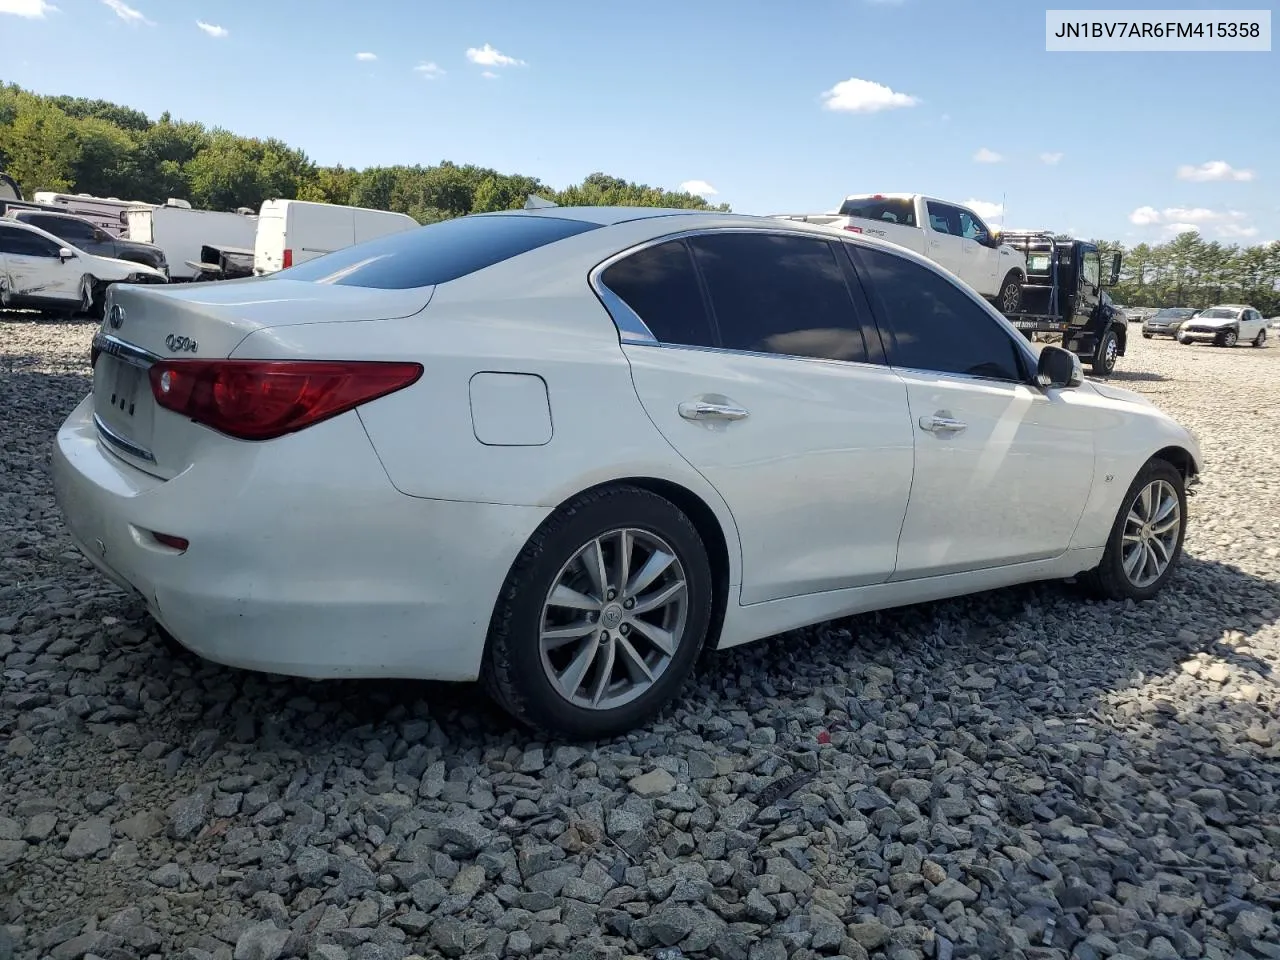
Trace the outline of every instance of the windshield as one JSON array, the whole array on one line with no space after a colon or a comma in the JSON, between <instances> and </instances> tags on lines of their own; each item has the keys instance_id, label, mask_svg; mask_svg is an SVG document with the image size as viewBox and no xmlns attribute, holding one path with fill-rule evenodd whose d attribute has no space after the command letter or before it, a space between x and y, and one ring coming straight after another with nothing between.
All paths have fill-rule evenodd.
<instances>
[{"instance_id":1,"label":"windshield","mask_svg":"<svg viewBox=\"0 0 1280 960\"><path fill-rule=\"evenodd\" d=\"M1239 314L1237 310L1229 308L1211 308L1200 314L1200 319L1229 319L1234 318Z\"/></svg>"}]
</instances>

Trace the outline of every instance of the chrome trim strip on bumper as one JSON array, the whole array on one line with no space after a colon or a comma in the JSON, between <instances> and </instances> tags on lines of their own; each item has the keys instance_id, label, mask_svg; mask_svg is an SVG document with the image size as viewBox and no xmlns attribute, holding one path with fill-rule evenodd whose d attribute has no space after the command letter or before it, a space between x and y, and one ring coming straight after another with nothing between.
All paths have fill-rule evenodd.
<instances>
[{"instance_id":1,"label":"chrome trim strip on bumper","mask_svg":"<svg viewBox=\"0 0 1280 960\"><path fill-rule=\"evenodd\" d=\"M129 441L113 431L101 418L98 414L94 413L93 417L94 423L101 437L109 443L128 455L155 464L155 457L151 452Z\"/></svg>"}]
</instances>

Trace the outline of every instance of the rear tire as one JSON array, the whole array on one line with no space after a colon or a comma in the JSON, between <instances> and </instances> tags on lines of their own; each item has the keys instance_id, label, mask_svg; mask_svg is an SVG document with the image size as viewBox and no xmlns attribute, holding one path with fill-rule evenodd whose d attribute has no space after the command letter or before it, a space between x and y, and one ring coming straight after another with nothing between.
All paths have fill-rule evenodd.
<instances>
[{"instance_id":1,"label":"rear tire","mask_svg":"<svg viewBox=\"0 0 1280 960\"><path fill-rule=\"evenodd\" d=\"M1153 334L1144 333L1143 335L1142 335L1144 339L1149 339L1147 340L1153 339Z\"/></svg>"},{"instance_id":2,"label":"rear tire","mask_svg":"<svg viewBox=\"0 0 1280 960\"><path fill-rule=\"evenodd\" d=\"M711 619L713 588L708 553L690 519L667 499L633 486L615 486L584 492L559 509L535 532L511 568L492 614L481 679L492 698L518 721L551 736L573 740L605 739L628 731L647 721L681 691L704 645ZM672 558L653 582L642 582L641 573L655 556ZM669 590L673 597L647 611L639 610ZM626 552L626 566L617 560Z\"/></svg>"},{"instance_id":3,"label":"rear tire","mask_svg":"<svg viewBox=\"0 0 1280 960\"><path fill-rule=\"evenodd\" d=\"M1010 271L1003 280L996 301L997 308L1004 314L1012 314L1018 312L1021 306L1022 288L1022 279L1016 271Z\"/></svg>"},{"instance_id":4,"label":"rear tire","mask_svg":"<svg viewBox=\"0 0 1280 960\"><path fill-rule=\"evenodd\" d=\"M1267 336L1265 328L1260 330L1252 345L1256 348L1265 348Z\"/></svg>"},{"instance_id":5,"label":"rear tire","mask_svg":"<svg viewBox=\"0 0 1280 960\"><path fill-rule=\"evenodd\" d=\"M1119 344L1118 338L1114 330L1108 329L1097 343L1091 362L1092 372L1097 375L1108 376L1113 372L1118 358Z\"/></svg>"},{"instance_id":6,"label":"rear tire","mask_svg":"<svg viewBox=\"0 0 1280 960\"><path fill-rule=\"evenodd\" d=\"M1185 484L1182 474L1166 460L1153 459L1143 466L1128 488L1116 517L1100 564L1081 578L1082 582L1100 598L1116 601L1126 600L1143 601L1151 599L1162 589L1180 559L1187 523ZM1159 570L1149 561L1152 556L1164 561ZM1172 520L1177 525L1170 531L1159 532ZM1153 492L1151 500L1143 503L1148 490ZM1162 515L1170 500L1176 505Z\"/></svg>"}]
</instances>

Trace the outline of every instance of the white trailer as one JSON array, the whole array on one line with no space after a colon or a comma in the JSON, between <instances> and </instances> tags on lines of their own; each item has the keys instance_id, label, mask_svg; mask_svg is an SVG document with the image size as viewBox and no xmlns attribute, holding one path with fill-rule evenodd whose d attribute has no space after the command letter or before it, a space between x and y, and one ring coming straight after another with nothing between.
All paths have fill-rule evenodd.
<instances>
[{"instance_id":1,"label":"white trailer","mask_svg":"<svg viewBox=\"0 0 1280 960\"><path fill-rule=\"evenodd\" d=\"M289 199L273 199L264 202L259 211L254 260L254 273L260 275L271 273L376 237L418 227L417 221L405 214L366 208Z\"/></svg>"},{"instance_id":2,"label":"white trailer","mask_svg":"<svg viewBox=\"0 0 1280 960\"><path fill-rule=\"evenodd\" d=\"M34 203L56 207L87 220L116 237L125 237L127 232L126 213L133 208L156 206L148 202L123 200L113 197L108 198L96 197L86 193L70 194L51 191L36 191L31 199Z\"/></svg>"},{"instance_id":3,"label":"white trailer","mask_svg":"<svg viewBox=\"0 0 1280 960\"><path fill-rule=\"evenodd\" d=\"M140 206L127 211L128 239L156 244L163 250L170 265L171 281L193 280L200 272L202 247L209 246L249 249L254 248L258 217L250 212L229 212L191 209L189 205L178 206L172 202L163 206Z\"/></svg>"}]
</instances>

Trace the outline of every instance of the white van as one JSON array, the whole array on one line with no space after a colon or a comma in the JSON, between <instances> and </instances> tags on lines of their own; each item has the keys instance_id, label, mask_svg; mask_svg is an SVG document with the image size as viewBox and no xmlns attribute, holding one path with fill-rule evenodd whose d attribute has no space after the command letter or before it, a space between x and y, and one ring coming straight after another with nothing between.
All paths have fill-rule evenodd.
<instances>
[{"instance_id":1,"label":"white van","mask_svg":"<svg viewBox=\"0 0 1280 960\"><path fill-rule=\"evenodd\" d=\"M259 275L275 272L337 250L384 235L418 227L417 221L405 214L358 207L288 199L265 200L259 211L254 250L254 274Z\"/></svg>"}]
</instances>

